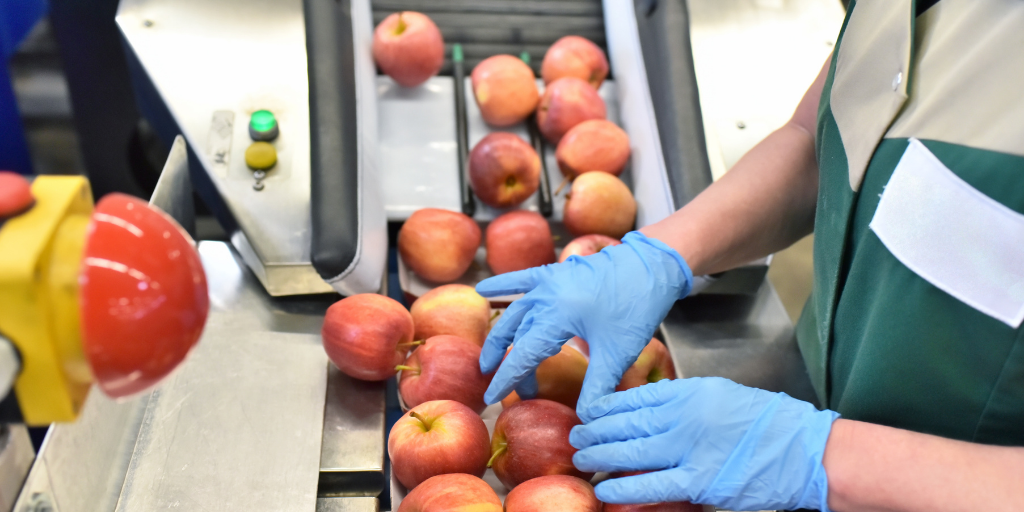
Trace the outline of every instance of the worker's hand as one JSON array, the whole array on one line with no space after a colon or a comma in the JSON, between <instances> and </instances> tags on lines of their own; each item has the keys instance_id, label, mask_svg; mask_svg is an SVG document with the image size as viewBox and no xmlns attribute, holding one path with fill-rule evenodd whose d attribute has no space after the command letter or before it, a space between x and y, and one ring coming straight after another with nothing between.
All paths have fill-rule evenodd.
<instances>
[{"instance_id":1,"label":"worker's hand","mask_svg":"<svg viewBox=\"0 0 1024 512\"><path fill-rule=\"evenodd\" d=\"M833 421L840 415L830 410L820 411L810 404L779 393L744 387L726 379L713 377L661 381L613 394L595 401L588 410L594 421L571 430L570 443L579 450L572 461L581 471L659 471L609 480L596 485L597 498L608 503L643 503L673 501L688 501L734 510L792 510L806 508L827 511L827 477L821 461Z\"/></svg>"},{"instance_id":2,"label":"worker's hand","mask_svg":"<svg viewBox=\"0 0 1024 512\"><path fill-rule=\"evenodd\" d=\"M590 360L577 408L582 421L588 421L585 406L596 399L613 392L624 372L636 359L676 300L686 296L692 285L692 272L682 256L659 240L648 238L637 231L624 236L622 245L606 247L598 253L584 257L572 256L564 262L500 275L482 281L476 288L481 295L489 297L522 293L527 294L512 303L487 337L480 359L481 370L486 374L498 369L484 397L486 402L495 403L515 389L525 399L536 395L535 369L543 360L559 352L561 345L574 336L582 337L590 345ZM507 347L514 342L513 348L502 363Z\"/></svg>"}]
</instances>

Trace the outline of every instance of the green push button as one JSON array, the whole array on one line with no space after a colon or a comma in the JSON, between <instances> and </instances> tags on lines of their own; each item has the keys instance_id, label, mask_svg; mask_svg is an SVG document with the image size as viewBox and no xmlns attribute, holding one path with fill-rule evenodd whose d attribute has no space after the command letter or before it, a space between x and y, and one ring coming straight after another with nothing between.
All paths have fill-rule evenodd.
<instances>
[{"instance_id":1,"label":"green push button","mask_svg":"<svg viewBox=\"0 0 1024 512\"><path fill-rule=\"evenodd\" d=\"M255 141L271 141L277 138L279 134L279 129L277 121L273 113L267 110L258 110L252 114L249 125L249 133L251 138Z\"/></svg>"}]
</instances>

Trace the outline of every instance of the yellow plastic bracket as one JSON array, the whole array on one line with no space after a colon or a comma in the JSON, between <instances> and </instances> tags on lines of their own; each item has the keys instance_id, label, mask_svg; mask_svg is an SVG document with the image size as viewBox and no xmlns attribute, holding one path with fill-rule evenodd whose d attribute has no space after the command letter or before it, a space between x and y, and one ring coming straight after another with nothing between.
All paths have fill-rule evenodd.
<instances>
[{"instance_id":1,"label":"yellow plastic bracket","mask_svg":"<svg viewBox=\"0 0 1024 512\"><path fill-rule=\"evenodd\" d=\"M91 190L87 179L70 176L42 176L35 179L31 188L37 203L28 211L5 222L0 228L0 332L14 343L21 355L22 368L15 384L15 391L25 422L30 425L43 425L58 421L74 421L88 392L92 377L82 349L78 305L78 277L88 225L93 206Z\"/></svg>"}]
</instances>

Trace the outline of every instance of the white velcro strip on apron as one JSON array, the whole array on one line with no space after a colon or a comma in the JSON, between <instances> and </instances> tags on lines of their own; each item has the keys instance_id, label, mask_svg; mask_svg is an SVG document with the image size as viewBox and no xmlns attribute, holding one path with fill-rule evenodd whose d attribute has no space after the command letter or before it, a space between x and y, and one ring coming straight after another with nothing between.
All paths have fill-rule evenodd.
<instances>
[{"instance_id":1,"label":"white velcro strip on apron","mask_svg":"<svg viewBox=\"0 0 1024 512\"><path fill-rule=\"evenodd\" d=\"M975 309L1016 329L1024 320L1024 216L985 195L954 174L917 139L911 140L885 189L870 226L885 246L899 261L926 281Z\"/></svg>"}]
</instances>

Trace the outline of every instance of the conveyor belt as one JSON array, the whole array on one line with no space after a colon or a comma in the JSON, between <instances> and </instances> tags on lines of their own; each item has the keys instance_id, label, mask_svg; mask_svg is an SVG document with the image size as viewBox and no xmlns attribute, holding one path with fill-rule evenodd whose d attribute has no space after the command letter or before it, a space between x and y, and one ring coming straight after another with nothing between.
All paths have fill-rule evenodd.
<instances>
[{"instance_id":1,"label":"conveyor belt","mask_svg":"<svg viewBox=\"0 0 1024 512\"><path fill-rule=\"evenodd\" d=\"M539 76L540 65L547 48L562 36L570 34L578 35L591 40L607 52L602 2L598 0L443 0L372 0L374 24L378 23L391 13L408 10L426 13L441 29L446 45L446 59L440 73L444 75L452 75L451 46L455 43L462 43L467 69L471 69L481 60L496 54L520 55L524 51L530 54L530 64Z\"/></svg>"}]
</instances>

